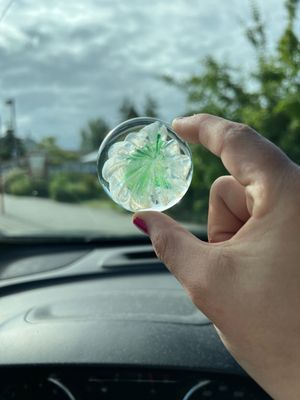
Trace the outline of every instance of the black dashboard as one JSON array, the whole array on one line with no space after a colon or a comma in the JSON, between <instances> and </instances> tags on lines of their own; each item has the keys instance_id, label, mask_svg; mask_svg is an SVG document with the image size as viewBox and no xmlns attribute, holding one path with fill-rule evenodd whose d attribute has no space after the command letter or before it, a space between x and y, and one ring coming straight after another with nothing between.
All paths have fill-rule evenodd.
<instances>
[{"instance_id":1,"label":"black dashboard","mask_svg":"<svg viewBox=\"0 0 300 400\"><path fill-rule=\"evenodd\" d=\"M209 320L194 306L177 281L156 258L149 244L114 245L100 246L35 246L3 247L0 268L0 400L19 399L85 399L160 399L189 400L212 399L248 399L263 400L269 398L243 371L225 349Z\"/></svg>"},{"instance_id":2,"label":"black dashboard","mask_svg":"<svg viewBox=\"0 0 300 400\"><path fill-rule=\"evenodd\" d=\"M13 368L7 369L2 373L1 392L0 399L41 399L45 400L104 399L120 399L171 400L175 399L186 400L211 399L266 399L265 394L246 378L234 376L195 371L169 369L109 367L85 366L78 367L70 366L50 367L40 366L27 368Z\"/></svg>"}]
</instances>

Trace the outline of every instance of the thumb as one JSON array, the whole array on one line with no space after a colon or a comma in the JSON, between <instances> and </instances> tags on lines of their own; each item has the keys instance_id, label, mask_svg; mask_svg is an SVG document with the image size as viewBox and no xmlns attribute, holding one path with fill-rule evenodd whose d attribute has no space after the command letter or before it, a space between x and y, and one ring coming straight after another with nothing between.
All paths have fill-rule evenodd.
<instances>
[{"instance_id":1,"label":"thumb","mask_svg":"<svg viewBox=\"0 0 300 400\"><path fill-rule=\"evenodd\" d=\"M155 251L157 255L171 272L187 290L193 299L196 292L200 294L208 290L208 264L211 263L211 257L212 249L209 244L198 239L167 215L157 212L139 212L133 216L133 223L140 229L149 235Z\"/></svg>"}]
</instances>

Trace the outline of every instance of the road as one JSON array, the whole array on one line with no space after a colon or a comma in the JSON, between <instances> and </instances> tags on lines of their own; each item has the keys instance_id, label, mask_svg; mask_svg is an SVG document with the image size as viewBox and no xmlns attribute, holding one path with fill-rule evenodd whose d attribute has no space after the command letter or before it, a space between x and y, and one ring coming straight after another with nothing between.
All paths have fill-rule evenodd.
<instances>
[{"instance_id":1,"label":"road","mask_svg":"<svg viewBox=\"0 0 300 400\"><path fill-rule=\"evenodd\" d=\"M90 234L99 236L108 235L116 235L121 236L135 234L141 234L133 225L131 221L131 215L115 211L112 209L97 209L90 207L74 204L59 203L52 200L32 197L21 197L5 195L5 214L0 216L0 234L9 235L49 235L82 235ZM192 224L185 224L186 228L192 230L197 230L205 227Z\"/></svg>"},{"instance_id":2,"label":"road","mask_svg":"<svg viewBox=\"0 0 300 400\"><path fill-rule=\"evenodd\" d=\"M109 209L96 209L89 207L72 204L60 203L51 200L31 197L18 197L9 195L5 195L5 214L0 216L0 232L7 235L48 234L73 234L88 233L100 235L123 235L136 234L137 230L132 224L130 215L123 214Z\"/></svg>"}]
</instances>

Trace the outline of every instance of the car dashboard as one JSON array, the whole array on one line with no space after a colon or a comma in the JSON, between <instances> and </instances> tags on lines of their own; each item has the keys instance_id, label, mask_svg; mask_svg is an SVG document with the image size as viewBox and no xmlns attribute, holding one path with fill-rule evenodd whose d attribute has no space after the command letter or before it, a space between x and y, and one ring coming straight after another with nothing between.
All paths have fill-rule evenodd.
<instances>
[{"instance_id":1,"label":"car dashboard","mask_svg":"<svg viewBox=\"0 0 300 400\"><path fill-rule=\"evenodd\" d=\"M50 245L2 245L2 259L0 267L0 368L1 372L0 389L0 400L19 399L85 399L160 399L189 400L212 399L247 399L263 400L269 398L249 376L240 368L227 351L218 337L211 322L196 308L177 281L157 258L148 243L112 243L99 246L94 244Z\"/></svg>"}]
</instances>

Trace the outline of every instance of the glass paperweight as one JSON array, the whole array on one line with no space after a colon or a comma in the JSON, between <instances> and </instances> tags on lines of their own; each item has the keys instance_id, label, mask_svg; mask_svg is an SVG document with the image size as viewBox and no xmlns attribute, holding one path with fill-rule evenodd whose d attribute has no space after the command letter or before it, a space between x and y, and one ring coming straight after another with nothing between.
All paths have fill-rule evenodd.
<instances>
[{"instance_id":1,"label":"glass paperweight","mask_svg":"<svg viewBox=\"0 0 300 400\"><path fill-rule=\"evenodd\" d=\"M145 210L163 211L178 203L187 191L191 182L193 169L190 149L186 143L164 122L154 118L146 117L140 117L125 121L109 132L100 147L97 162L97 169L100 182L107 193L115 202L127 210L135 212Z\"/></svg>"}]
</instances>

